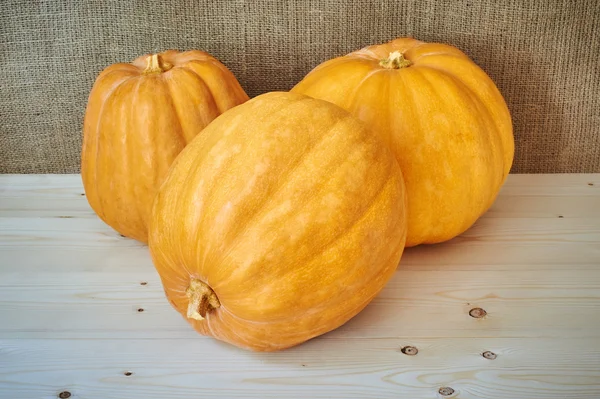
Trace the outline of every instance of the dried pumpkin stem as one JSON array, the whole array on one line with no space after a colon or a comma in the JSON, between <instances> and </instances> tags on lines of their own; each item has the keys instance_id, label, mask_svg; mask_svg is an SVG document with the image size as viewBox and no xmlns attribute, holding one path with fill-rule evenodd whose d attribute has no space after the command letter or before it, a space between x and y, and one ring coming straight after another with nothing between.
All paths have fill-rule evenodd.
<instances>
[{"instance_id":1,"label":"dried pumpkin stem","mask_svg":"<svg viewBox=\"0 0 600 399\"><path fill-rule=\"evenodd\" d=\"M147 74L158 73L164 72L172 68L173 65L165 61L161 55L157 54L153 54L148 56L146 60L146 67L143 72L143 74Z\"/></svg>"},{"instance_id":2,"label":"dried pumpkin stem","mask_svg":"<svg viewBox=\"0 0 600 399\"><path fill-rule=\"evenodd\" d=\"M205 283L196 279L192 279L189 286L186 291L186 295L189 300L187 311L187 317L196 320L204 320L207 314L208 313L220 307L220 303L214 291Z\"/></svg>"},{"instance_id":3,"label":"dried pumpkin stem","mask_svg":"<svg viewBox=\"0 0 600 399\"><path fill-rule=\"evenodd\" d=\"M390 69L399 69L407 67L413 64L411 61L404 58L404 54L398 51L395 51L390 53L387 59L382 59L379 63L379 65L385 68Z\"/></svg>"}]
</instances>

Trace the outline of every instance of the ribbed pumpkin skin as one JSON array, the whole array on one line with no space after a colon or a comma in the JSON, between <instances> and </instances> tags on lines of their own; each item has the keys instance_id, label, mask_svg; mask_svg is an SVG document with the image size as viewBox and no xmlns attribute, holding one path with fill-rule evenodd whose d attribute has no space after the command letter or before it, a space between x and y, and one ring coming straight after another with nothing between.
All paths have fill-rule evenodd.
<instances>
[{"instance_id":1,"label":"ribbed pumpkin skin","mask_svg":"<svg viewBox=\"0 0 600 399\"><path fill-rule=\"evenodd\" d=\"M401 166L408 194L408 228L407 247L425 243L438 243L451 239L468 229L493 203L510 170L514 154L514 141L510 114L502 96L490 78L461 51L448 45L421 42L413 39L401 38L385 44L373 46L324 62L308 74L292 91L332 102L346 109L365 122L389 144ZM395 51L400 52L412 65L398 69L386 68L379 63Z\"/></svg>"},{"instance_id":2,"label":"ribbed pumpkin skin","mask_svg":"<svg viewBox=\"0 0 600 399\"><path fill-rule=\"evenodd\" d=\"M100 218L121 234L147 243L147 223L155 193L176 156L203 128L224 111L246 101L248 97L232 73L216 59L201 51L178 52L173 50L159 54L161 65L154 65L157 70L148 70L149 56L142 56L130 64L122 63L111 65L100 73L90 93L84 121L81 169L83 184L88 201Z\"/></svg>"},{"instance_id":3,"label":"ribbed pumpkin skin","mask_svg":"<svg viewBox=\"0 0 600 399\"><path fill-rule=\"evenodd\" d=\"M153 260L171 304L201 333L243 348L259 351L272 351L287 348L339 327L365 307L383 287L395 270L402 254L406 235L406 199L401 171L391 152L381 140L347 112L332 104L297 94L275 92L259 96L219 117L181 153L157 195L153 210L149 244ZM221 305L207 312L203 321L187 317L191 280L202 281L213 290Z\"/></svg>"}]
</instances>

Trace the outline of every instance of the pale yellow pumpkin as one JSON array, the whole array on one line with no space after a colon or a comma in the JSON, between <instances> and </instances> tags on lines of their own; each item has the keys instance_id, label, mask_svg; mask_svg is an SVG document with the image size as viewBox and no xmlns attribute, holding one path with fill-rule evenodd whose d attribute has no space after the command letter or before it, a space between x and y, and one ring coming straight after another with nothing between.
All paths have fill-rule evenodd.
<instances>
[{"instance_id":1,"label":"pale yellow pumpkin","mask_svg":"<svg viewBox=\"0 0 600 399\"><path fill-rule=\"evenodd\" d=\"M293 88L292 92L301 93L337 104L368 124L371 129L388 143L401 166L407 189L409 205L407 246L446 241L464 232L492 205L511 168L514 154L514 141L510 114L502 95L487 74L458 49L449 45L423 42L408 38L400 38L385 44L371 46L325 62L318 66Z\"/></svg>"},{"instance_id":2,"label":"pale yellow pumpkin","mask_svg":"<svg viewBox=\"0 0 600 399\"><path fill-rule=\"evenodd\" d=\"M257 97L225 113L216 119L181 152L157 195L150 224L149 245L153 260L170 302L199 332L247 349L269 351L290 347L339 327L363 309L380 291L393 274L403 251L406 235L406 199L401 171L389 148L359 121L341 108L327 102L292 93L269 93Z\"/></svg>"}]
</instances>

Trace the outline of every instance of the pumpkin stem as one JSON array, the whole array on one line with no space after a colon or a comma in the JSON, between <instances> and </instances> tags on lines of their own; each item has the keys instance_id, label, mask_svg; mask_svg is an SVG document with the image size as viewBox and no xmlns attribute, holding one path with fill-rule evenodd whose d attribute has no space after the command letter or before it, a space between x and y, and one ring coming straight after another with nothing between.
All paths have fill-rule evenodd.
<instances>
[{"instance_id":1,"label":"pumpkin stem","mask_svg":"<svg viewBox=\"0 0 600 399\"><path fill-rule=\"evenodd\" d=\"M144 68L143 74L148 74L165 72L173 67L173 65L167 62L158 54L153 54L148 56L146 60L147 64L145 70Z\"/></svg>"},{"instance_id":2,"label":"pumpkin stem","mask_svg":"<svg viewBox=\"0 0 600 399\"><path fill-rule=\"evenodd\" d=\"M412 65L411 61L404 58L404 54L398 51L395 51L390 53L387 59L380 60L379 65L385 68L390 69L400 69Z\"/></svg>"},{"instance_id":3,"label":"pumpkin stem","mask_svg":"<svg viewBox=\"0 0 600 399\"><path fill-rule=\"evenodd\" d=\"M189 286L186 291L186 296L188 297L189 301L187 312L187 317L197 320L204 320L207 313L220 307L220 303L214 291L205 283L196 279L192 279Z\"/></svg>"}]
</instances>

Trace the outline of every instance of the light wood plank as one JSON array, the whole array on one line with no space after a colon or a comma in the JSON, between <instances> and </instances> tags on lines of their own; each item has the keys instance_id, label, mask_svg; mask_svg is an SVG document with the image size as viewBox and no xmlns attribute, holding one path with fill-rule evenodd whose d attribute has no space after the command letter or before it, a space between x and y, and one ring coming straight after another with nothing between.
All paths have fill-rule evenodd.
<instances>
[{"instance_id":1,"label":"light wood plank","mask_svg":"<svg viewBox=\"0 0 600 399\"><path fill-rule=\"evenodd\" d=\"M585 196L569 195L545 196L542 202L538 196L514 195L500 196L486 214L485 218L591 218L600 218L600 195L589 195Z\"/></svg>"},{"instance_id":2,"label":"light wood plank","mask_svg":"<svg viewBox=\"0 0 600 399\"><path fill-rule=\"evenodd\" d=\"M62 218L76 217L97 218L86 201L80 175L0 175L0 216L27 218L52 217Z\"/></svg>"},{"instance_id":3,"label":"light wood plank","mask_svg":"<svg viewBox=\"0 0 600 399\"><path fill-rule=\"evenodd\" d=\"M346 325L296 348L273 354L250 353L196 334L167 302L146 246L118 235L95 216L84 198L79 176L0 176L0 398L56 398L59 391L70 390L73 399L215 397L286 398L440 398L438 390L445 385L454 388L456 398L600 398L600 174L590 175L511 175L494 206L472 229L448 243L407 249L395 276L376 300ZM489 314L480 320L469 316L469 309L483 307ZM420 349L416 356L406 356L398 350L408 344ZM493 361L480 356L486 349L498 355Z\"/></svg>"},{"instance_id":4,"label":"light wood plank","mask_svg":"<svg viewBox=\"0 0 600 399\"><path fill-rule=\"evenodd\" d=\"M598 322L589 315L600 314L600 270L585 271L586 280L568 270L557 270L543 277L534 275L528 270L499 273L493 270L447 272L399 270L383 292L368 308L345 326L333 332L333 336L358 337L426 336L431 337L491 337L500 334L506 337L559 337L565 334L574 337L600 336L599 332L593 330ZM165 300L158 278L148 264L148 285L140 285L139 272L72 272L66 280L64 275L51 272L38 273L33 281L24 281L20 273L1 273L0 307L5 308L0 333L7 337L36 337L49 336L62 338L93 337L127 337L135 333L145 337L167 337L177 328L189 329ZM473 307L482 307L489 313L484 320L475 320L467 314Z\"/></svg>"},{"instance_id":5,"label":"light wood plank","mask_svg":"<svg viewBox=\"0 0 600 399\"><path fill-rule=\"evenodd\" d=\"M467 241L481 244L486 246L490 243L509 242L525 242L531 246L548 243L559 243L572 242L577 243L600 242L600 218L541 219L537 218L483 218L478 221L472 228L453 240L454 243ZM118 246L141 246L132 240L119 240L119 234L112 230L99 219L51 218L36 218L32 219L3 217L0 221L0 246L64 246L91 247L105 245L110 242Z\"/></svg>"},{"instance_id":6,"label":"light wood plank","mask_svg":"<svg viewBox=\"0 0 600 399\"><path fill-rule=\"evenodd\" d=\"M493 207L487 213L486 217L559 217L600 217L600 174L576 175L556 174L558 175L510 175ZM56 217L96 218L93 212L89 207L86 201L81 201L81 197L85 198L79 175L0 175L0 216L29 218ZM539 200L539 196L545 196L544 202Z\"/></svg>"},{"instance_id":7,"label":"light wood plank","mask_svg":"<svg viewBox=\"0 0 600 399\"><path fill-rule=\"evenodd\" d=\"M25 247L50 247L56 250L60 248L69 249L73 247L84 248L98 247L109 248L113 246L118 248L127 247L138 247L144 245L133 240L126 239L122 240L120 235L105 224L98 218L20 218L2 217L0 221L0 247L4 246L12 248Z\"/></svg>"},{"instance_id":8,"label":"light wood plank","mask_svg":"<svg viewBox=\"0 0 600 399\"><path fill-rule=\"evenodd\" d=\"M570 270L577 271L584 269L597 269L600 262L600 246L594 242L579 243L575 242L567 242L557 245L551 242L538 244L533 252L529 242L502 242L494 243L494 256L490 256L490 248L474 241L460 242L456 241L432 246L423 246L405 249L399 268L403 270L433 270L438 271L469 270L473 271L484 270L495 270L499 272L510 270L550 271L556 269L563 270L566 266ZM17 265L21 270L34 273L50 269L62 273L68 273L74 270L101 270L110 272L124 268L134 271L142 271L151 269L147 248L134 242L121 244L115 242L108 251L106 247L78 247L75 242L68 249L68 256L50 246L27 246L27 251L23 251L23 246L16 247L0 246L3 261L7 264ZM132 241L125 238L120 238L125 241Z\"/></svg>"},{"instance_id":9,"label":"light wood plank","mask_svg":"<svg viewBox=\"0 0 600 399\"><path fill-rule=\"evenodd\" d=\"M500 196L510 196L514 195L523 196L553 197L558 196L600 196L600 174L595 174L537 174L509 175L508 179L505 184L501 189Z\"/></svg>"},{"instance_id":10,"label":"light wood plank","mask_svg":"<svg viewBox=\"0 0 600 399\"><path fill-rule=\"evenodd\" d=\"M249 353L200 337L196 339L134 340L3 340L0 370L6 394L15 399L52 398L59 392L68 390L78 397L127 398L186 398L190 397L263 398L395 398L436 398L440 387L451 386L460 398L538 398L542 399L594 398L600 387L600 352L595 341L568 338L554 339L423 339L318 339L284 352L271 354ZM399 349L408 344L418 348L417 356L405 356ZM498 357L490 361L481 355L486 351L492 351ZM569 348L555 357L558 348Z\"/></svg>"}]
</instances>

